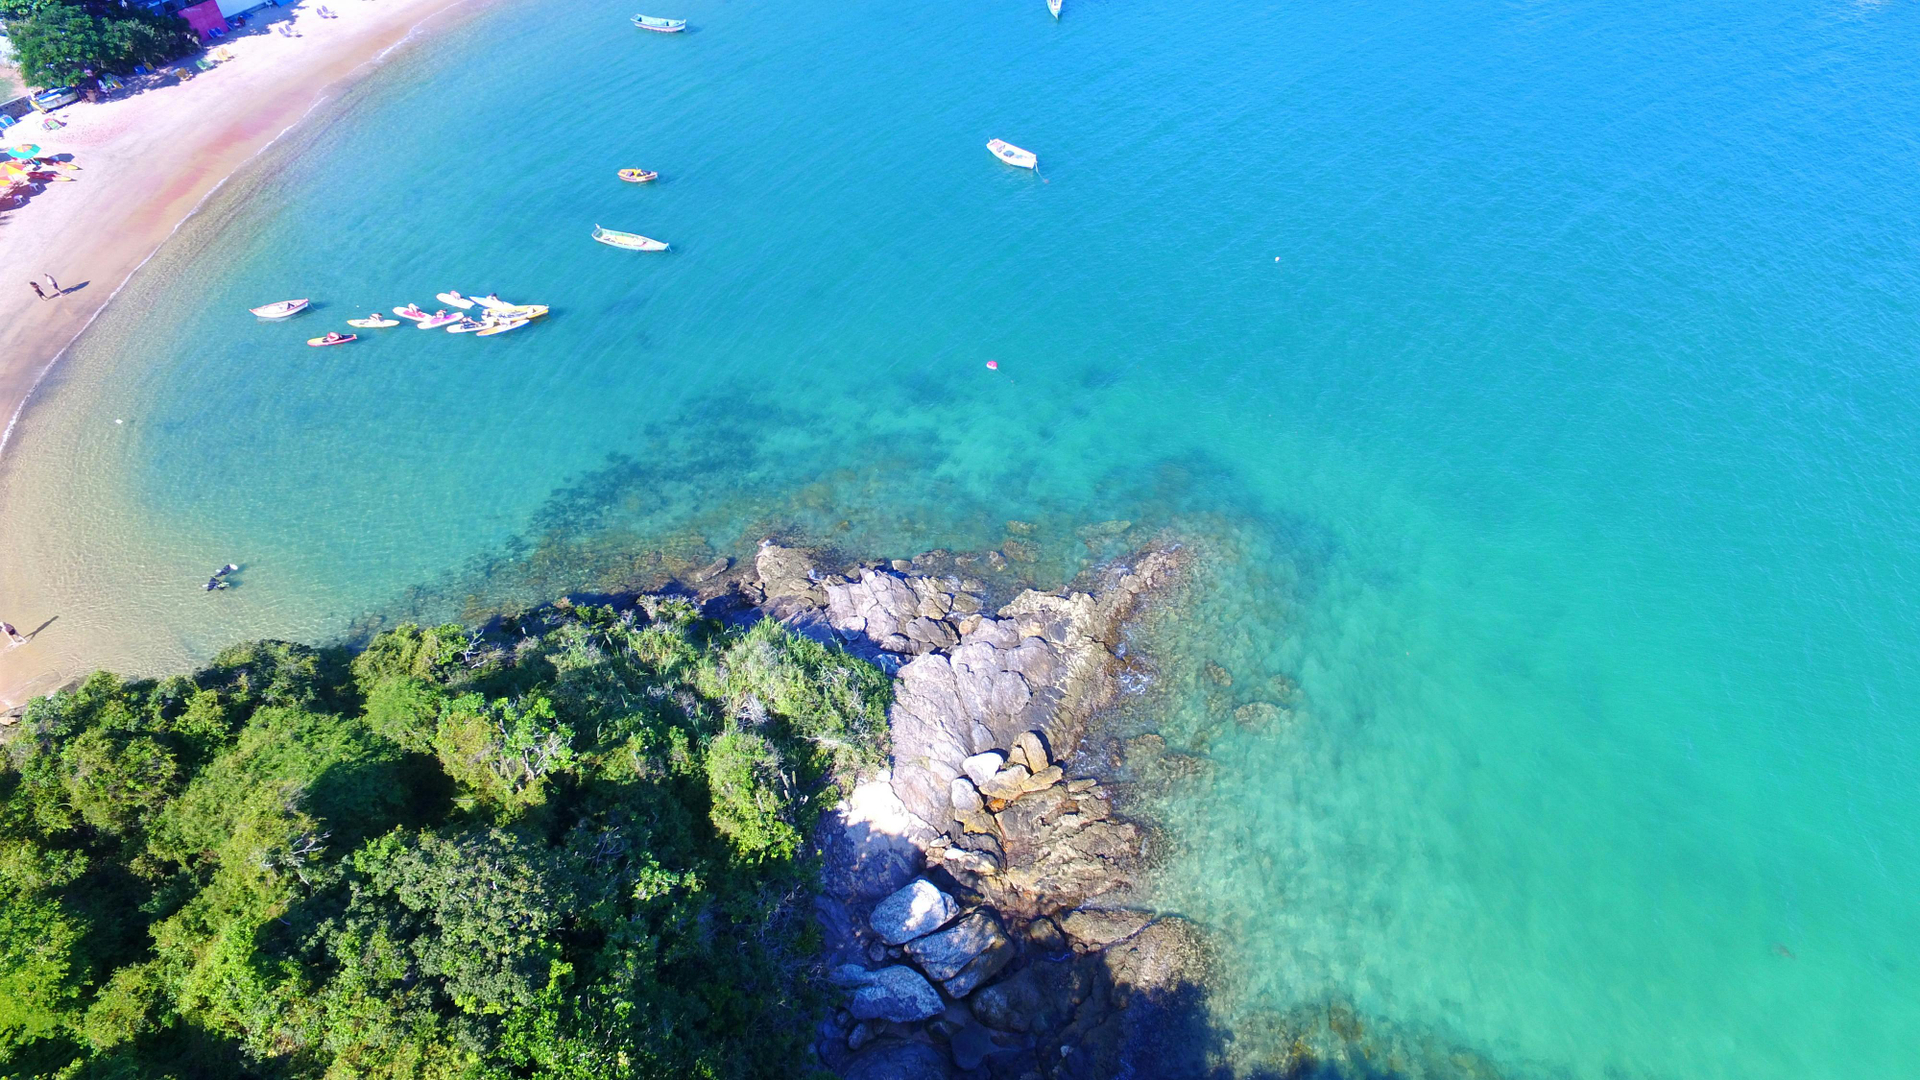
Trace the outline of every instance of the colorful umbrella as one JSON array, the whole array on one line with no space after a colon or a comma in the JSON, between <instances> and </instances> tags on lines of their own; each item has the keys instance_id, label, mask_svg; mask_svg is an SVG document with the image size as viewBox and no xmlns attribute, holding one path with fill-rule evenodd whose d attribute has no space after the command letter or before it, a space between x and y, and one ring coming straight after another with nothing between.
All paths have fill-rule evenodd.
<instances>
[{"instance_id":1,"label":"colorful umbrella","mask_svg":"<svg viewBox=\"0 0 1920 1080\"><path fill-rule=\"evenodd\" d=\"M27 170L15 164L9 163L0 167L0 173L4 173L8 178L18 181L28 179L29 174Z\"/></svg>"},{"instance_id":2,"label":"colorful umbrella","mask_svg":"<svg viewBox=\"0 0 1920 1080\"><path fill-rule=\"evenodd\" d=\"M37 157L42 150L38 145L25 144L8 148L7 153L17 159L27 159Z\"/></svg>"}]
</instances>

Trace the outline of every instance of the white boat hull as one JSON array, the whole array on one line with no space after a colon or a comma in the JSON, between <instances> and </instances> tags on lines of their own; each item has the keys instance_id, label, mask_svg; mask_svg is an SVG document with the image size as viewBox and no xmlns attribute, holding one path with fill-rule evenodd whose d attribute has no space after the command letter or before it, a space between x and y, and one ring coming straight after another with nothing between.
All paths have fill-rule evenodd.
<instances>
[{"instance_id":1,"label":"white boat hull","mask_svg":"<svg viewBox=\"0 0 1920 1080\"><path fill-rule=\"evenodd\" d=\"M999 139L988 142L987 147L992 154L1005 163L1017 167L1029 169L1037 169L1037 155Z\"/></svg>"}]
</instances>

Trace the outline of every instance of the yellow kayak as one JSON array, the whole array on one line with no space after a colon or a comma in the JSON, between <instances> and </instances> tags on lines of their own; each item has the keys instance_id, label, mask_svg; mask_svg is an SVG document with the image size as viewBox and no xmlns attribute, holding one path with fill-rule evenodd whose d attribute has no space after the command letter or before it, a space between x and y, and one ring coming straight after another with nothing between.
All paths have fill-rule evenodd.
<instances>
[{"instance_id":1,"label":"yellow kayak","mask_svg":"<svg viewBox=\"0 0 1920 1080\"><path fill-rule=\"evenodd\" d=\"M499 335L526 325L532 320L523 317L510 319L496 324L475 332L475 337L482 337Z\"/></svg>"}]
</instances>

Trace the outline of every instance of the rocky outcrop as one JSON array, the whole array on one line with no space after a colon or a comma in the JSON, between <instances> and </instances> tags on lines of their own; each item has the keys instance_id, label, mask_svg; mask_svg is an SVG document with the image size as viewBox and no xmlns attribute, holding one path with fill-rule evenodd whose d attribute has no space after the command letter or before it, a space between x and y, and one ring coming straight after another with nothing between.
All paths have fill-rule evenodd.
<instances>
[{"instance_id":1,"label":"rocky outcrop","mask_svg":"<svg viewBox=\"0 0 1920 1080\"><path fill-rule=\"evenodd\" d=\"M752 589L766 612L810 633L820 631L895 673L892 772L863 784L821 830L827 873L819 910L837 980L851 989L854 1001L822 1038L822 1058L844 1076L868 1075L887 1061L907 1072L933 1067L912 1046L940 1046L953 1066L975 1077L1109 1076L1126 1072L1130 1053L1170 1032L1169 1017L1191 1017L1206 964L1201 938L1188 923L1133 909L1132 883L1147 839L1139 827L1117 815L1101 781L1073 764L1090 717L1117 693L1122 622L1177 569L1177 555L1163 550L1110 569L1088 590L1025 593L990 611L983 584L938 568L966 561L941 554L825 575L805 553L763 544ZM907 993L907 974L942 1003Z\"/></svg>"}]
</instances>

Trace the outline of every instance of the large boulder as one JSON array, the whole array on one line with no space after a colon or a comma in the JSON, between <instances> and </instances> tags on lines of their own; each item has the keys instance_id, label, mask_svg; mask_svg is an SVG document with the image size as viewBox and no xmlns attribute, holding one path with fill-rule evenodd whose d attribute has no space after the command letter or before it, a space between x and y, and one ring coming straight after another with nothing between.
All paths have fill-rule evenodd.
<instances>
[{"instance_id":1,"label":"large boulder","mask_svg":"<svg viewBox=\"0 0 1920 1080\"><path fill-rule=\"evenodd\" d=\"M863 1020L885 1020L901 1023L917 1022L939 1014L945 1006L938 993L919 972L903 965L894 965L874 970L863 969L856 965L844 965L832 975L832 981L851 990L848 1009L854 1017Z\"/></svg>"},{"instance_id":2,"label":"large boulder","mask_svg":"<svg viewBox=\"0 0 1920 1080\"><path fill-rule=\"evenodd\" d=\"M922 876L915 879L877 904L870 915L869 924L877 935L888 944L900 945L933 932L953 919L960 912L957 902Z\"/></svg>"},{"instance_id":3,"label":"large boulder","mask_svg":"<svg viewBox=\"0 0 1920 1080\"><path fill-rule=\"evenodd\" d=\"M1152 921L1152 916L1144 912L1125 910L1112 910L1083 908L1068 913L1058 919L1061 929L1070 937L1092 948L1100 948L1131 936Z\"/></svg>"},{"instance_id":4,"label":"large boulder","mask_svg":"<svg viewBox=\"0 0 1920 1080\"><path fill-rule=\"evenodd\" d=\"M989 911L981 910L969 915L949 929L915 940L906 946L907 953L930 978L940 982L951 997L962 998L1001 969L1014 957L1012 944L996 918Z\"/></svg>"},{"instance_id":5,"label":"large boulder","mask_svg":"<svg viewBox=\"0 0 1920 1080\"><path fill-rule=\"evenodd\" d=\"M755 572L768 599L804 598L817 602L826 600L825 594L816 584L817 568L812 558L804 551L779 545L769 541L762 543L755 556Z\"/></svg>"}]
</instances>

